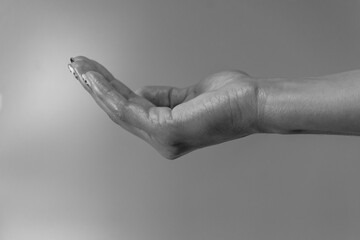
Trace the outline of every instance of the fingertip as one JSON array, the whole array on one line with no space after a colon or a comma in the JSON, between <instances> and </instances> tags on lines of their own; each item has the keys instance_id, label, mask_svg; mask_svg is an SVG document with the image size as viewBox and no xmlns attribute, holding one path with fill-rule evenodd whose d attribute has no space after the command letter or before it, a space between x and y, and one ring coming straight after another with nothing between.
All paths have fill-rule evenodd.
<instances>
[{"instance_id":1,"label":"fingertip","mask_svg":"<svg viewBox=\"0 0 360 240\"><path fill-rule=\"evenodd\" d=\"M84 56L80 56L82 55L70 58L70 62L72 58L73 62L80 61L89 61L90 59Z\"/></svg>"},{"instance_id":2,"label":"fingertip","mask_svg":"<svg viewBox=\"0 0 360 240\"><path fill-rule=\"evenodd\" d=\"M79 77L76 71L72 65L70 64L68 64L68 68L69 70L78 81L79 79Z\"/></svg>"},{"instance_id":3,"label":"fingertip","mask_svg":"<svg viewBox=\"0 0 360 240\"><path fill-rule=\"evenodd\" d=\"M94 69L91 64L91 63L84 61L81 60L80 62L79 60L72 63L70 64L81 78L82 74L87 73L85 72L92 71Z\"/></svg>"}]
</instances>

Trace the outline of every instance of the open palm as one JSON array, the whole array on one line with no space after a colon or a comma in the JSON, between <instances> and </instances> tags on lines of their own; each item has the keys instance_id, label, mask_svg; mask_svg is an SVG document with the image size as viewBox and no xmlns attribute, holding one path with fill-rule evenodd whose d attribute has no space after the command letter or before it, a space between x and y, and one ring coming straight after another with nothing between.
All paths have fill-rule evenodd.
<instances>
[{"instance_id":1,"label":"open palm","mask_svg":"<svg viewBox=\"0 0 360 240\"><path fill-rule=\"evenodd\" d=\"M169 159L174 159L184 154L196 149L241 137L257 132L257 106L256 81L245 73L237 71L226 71L215 74L190 87L184 88L161 86L154 86L144 87L134 92L117 79L102 65L85 57L75 57L69 66L70 70L99 105L109 116L115 122L127 130L149 143L165 157Z\"/></svg>"}]
</instances>

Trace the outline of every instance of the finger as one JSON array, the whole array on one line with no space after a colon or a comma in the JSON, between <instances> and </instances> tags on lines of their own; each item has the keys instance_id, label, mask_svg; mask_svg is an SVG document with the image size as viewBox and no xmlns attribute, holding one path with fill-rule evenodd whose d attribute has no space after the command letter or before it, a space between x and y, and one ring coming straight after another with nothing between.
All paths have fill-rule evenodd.
<instances>
[{"instance_id":1,"label":"finger","mask_svg":"<svg viewBox=\"0 0 360 240\"><path fill-rule=\"evenodd\" d=\"M89 93L91 93L92 89L90 87L89 83L85 80L84 80L76 69L77 68L75 68L70 64L69 63L68 67L70 71L74 76Z\"/></svg>"},{"instance_id":2,"label":"finger","mask_svg":"<svg viewBox=\"0 0 360 240\"><path fill-rule=\"evenodd\" d=\"M102 110L107 113L111 120L115 122L122 127L133 134L143 139L144 140L149 142L150 138L148 134L144 131L122 121L120 121L115 113L100 99L97 96L94 92L95 91L91 91L91 95L95 101ZM84 79L90 84L90 82L88 78L84 73L82 77Z\"/></svg>"},{"instance_id":3,"label":"finger","mask_svg":"<svg viewBox=\"0 0 360 240\"><path fill-rule=\"evenodd\" d=\"M109 116L111 120L115 122L123 128L127 130L129 132L141 138L146 141L149 141L149 135L145 132L142 130L128 124L124 122L118 120L116 114L115 114L107 107L103 101L101 101L95 94L93 95L92 95L95 101L105 113Z\"/></svg>"},{"instance_id":4,"label":"finger","mask_svg":"<svg viewBox=\"0 0 360 240\"><path fill-rule=\"evenodd\" d=\"M89 63L91 63L95 69L93 69L93 70L98 72L104 76L107 80L114 80L115 78L111 73L110 71L109 71L102 65L96 61L88 58L84 56L78 56L70 59L71 62L83 61Z\"/></svg>"},{"instance_id":5,"label":"finger","mask_svg":"<svg viewBox=\"0 0 360 240\"><path fill-rule=\"evenodd\" d=\"M87 61L76 61L72 63L71 62L71 66L75 68L80 75L80 76L85 73L89 71L96 71L95 67L91 62Z\"/></svg>"},{"instance_id":6,"label":"finger","mask_svg":"<svg viewBox=\"0 0 360 240\"><path fill-rule=\"evenodd\" d=\"M139 89L135 91L136 94L140 96L145 98L155 105L159 107L167 107L172 108L181 103L187 100L192 97L193 93L192 87L186 88L180 88L165 86L147 86Z\"/></svg>"},{"instance_id":7,"label":"finger","mask_svg":"<svg viewBox=\"0 0 360 240\"><path fill-rule=\"evenodd\" d=\"M90 59L84 56L75 56L77 57L72 57L70 58L70 62L75 62L81 60L90 60Z\"/></svg>"},{"instance_id":8,"label":"finger","mask_svg":"<svg viewBox=\"0 0 360 240\"><path fill-rule=\"evenodd\" d=\"M89 62L85 57L76 57L76 61L75 61L69 66L73 67L73 71L75 71L75 76L82 84L85 89L90 93L91 88L90 88L89 84L86 79L85 80L82 76L87 72L93 71L94 67L94 63L93 62ZM119 81L117 80L113 81L109 81L105 77L105 80L109 82L114 88L116 90L119 92L121 96L125 97L128 101L139 103L148 107L152 107L154 105L144 98L140 97L137 95L130 89Z\"/></svg>"},{"instance_id":9,"label":"finger","mask_svg":"<svg viewBox=\"0 0 360 240\"><path fill-rule=\"evenodd\" d=\"M150 127L151 123L148 116L148 106L145 106L138 103L129 101L124 97L109 83L106 80L102 75L96 72L91 71L86 73L83 77L87 79L90 83L92 89L97 98L106 106L115 117L115 122L123 122L128 124L134 127L147 131Z\"/></svg>"},{"instance_id":10,"label":"finger","mask_svg":"<svg viewBox=\"0 0 360 240\"><path fill-rule=\"evenodd\" d=\"M134 97L135 93L129 88L124 84L113 76L109 70L108 70L102 65L96 61L94 60L90 60L91 62L94 66L97 72L98 72L104 76L119 93L128 99L132 97Z\"/></svg>"},{"instance_id":11,"label":"finger","mask_svg":"<svg viewBox=\"0 0 360 240\"><path fill-rule=\"evenodd\" d=\"M85 61L78 59L75 60L70 64L68 66L70 70L74 74L75 78L79 80L79 81L86 90L87 90L90 94L92 89L91 89L89 84L86 80L82 78L83 74L89 71L93 71L95 67L94 67L92 63L88 61Z\"/></svg>"},{"instance_id":12,"label":"finger","mask_svg":"<svg viewBox=\"0 0 360 240\"><path fill-rule=\"evenodd\" d=\"M73 61L72 66L77 69L80 75L84 74L89 71L94 71L99 73L104 76L107 81L123 96L127 99L135 97L135 93L124 84L115 78L104 66L97 62L86 57L82 56L78 56L73 58L72 58L74 62Z\"/></svg>"}]
</instances>

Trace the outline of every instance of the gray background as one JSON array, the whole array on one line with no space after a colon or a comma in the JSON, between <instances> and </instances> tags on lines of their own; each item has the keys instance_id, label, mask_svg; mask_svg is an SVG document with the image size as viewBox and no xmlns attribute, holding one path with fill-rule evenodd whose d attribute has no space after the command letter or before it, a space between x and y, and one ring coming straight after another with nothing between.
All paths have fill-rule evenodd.
<instances>
[{"instance_id":1,"label":"gray background","mask_svg":"<svg viewBox=\"0 0 360 240\"><path fill-rule=\"evenodd\" d=\"M316 76L360 68L360 0L303 0L152 0L90 1L0 0L0 90L2 106L0 115L0 240L108 240L119 239L134 240L235 239L258 240L336 239L353 240L360 238L360 137L307 135L289 136L259 134L196 151L174 161L165 160L143 141L126 132L112 123L68 71L67 64L70 56L85 55L99 61L109 68L116 76L133 89L146 85L172 85L183 87L192 84L220 70L241 69L257 77L289 77Z\"/></svg>"}]
</instances>

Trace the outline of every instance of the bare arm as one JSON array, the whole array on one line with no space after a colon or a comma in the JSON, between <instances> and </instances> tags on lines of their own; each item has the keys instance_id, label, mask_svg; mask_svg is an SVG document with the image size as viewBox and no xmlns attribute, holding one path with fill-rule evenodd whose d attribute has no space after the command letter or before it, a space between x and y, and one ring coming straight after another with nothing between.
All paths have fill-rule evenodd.
<instances>
[{"instance_id":1,"label":"bare arm","mask_svg":"<svg viewBox=\"0 0 360 240\"><path fill-rule=\"evenodd\" d=\"M311 78L293 79L275 79L259 80L259 92L258 96L259 112L259 132L272 133L291 134L298 133L323 134L360 135L360 70L355 70L346 72L324 76Z\"/></svg>"},{"instance_id":2,"label":"bare arm","mask_svg":"<svg viewBox=\"0 0 360 240\"><path fill-rule=\"evenodd\" d=\"M360 135L360 70L313 78L291 79L260 79L254 78L241 71L225 71L214 74L188 87L180 88L169 86L149 86L133 91L115 77L102 65L85 57L80 56L71 59L70 70L85 89L114 122L128 131L144 140L156 149L160 154L169 159L174 159L194 150L257 133L269 133L292 134L298 133L325 134Z\"/></svg>"}]
</instances>

